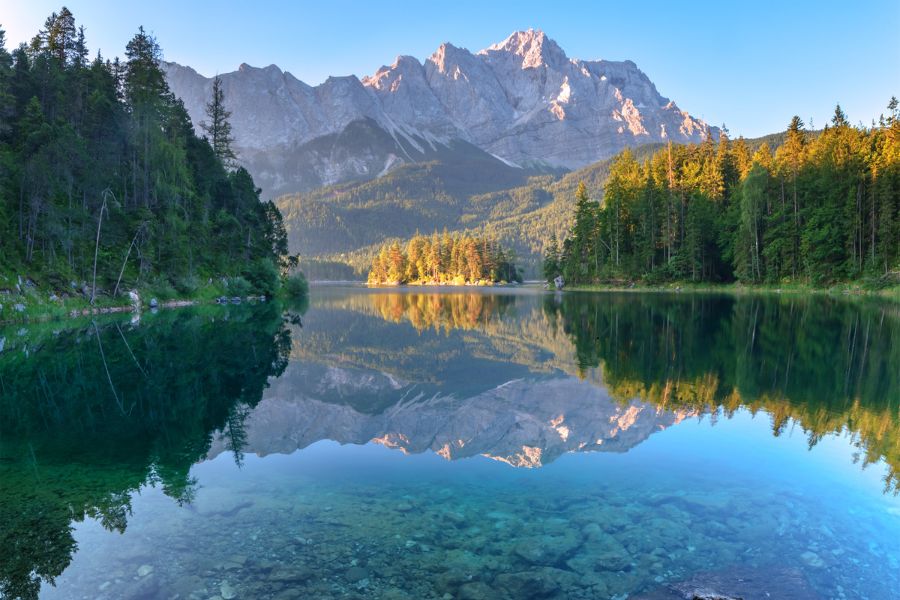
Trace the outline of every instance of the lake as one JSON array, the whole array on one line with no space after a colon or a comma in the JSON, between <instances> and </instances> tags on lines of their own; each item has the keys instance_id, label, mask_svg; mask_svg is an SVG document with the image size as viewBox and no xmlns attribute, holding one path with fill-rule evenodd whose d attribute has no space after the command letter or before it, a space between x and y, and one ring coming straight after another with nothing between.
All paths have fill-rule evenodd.
<instances>
[{"instance_id":1,"label":"lake","mask_svg":"<svg viewBox=\"0 0 900 600\"><path fill-rule=\"evenodd\" d=\"M186 308L127 318L0 328L0 594L5 598L275 598L384 598L388 599L597 598L672 600L715 593L744 598L900 598L900 305L862 298L640 293L550 293L536 288L375 290L314 286L308 306L252 305Z\"/></svg>"}]
</instances>

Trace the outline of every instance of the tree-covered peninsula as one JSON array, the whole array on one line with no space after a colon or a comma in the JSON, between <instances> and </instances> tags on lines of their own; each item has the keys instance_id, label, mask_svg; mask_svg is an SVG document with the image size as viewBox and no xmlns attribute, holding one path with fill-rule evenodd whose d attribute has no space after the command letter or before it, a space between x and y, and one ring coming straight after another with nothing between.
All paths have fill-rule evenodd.
<instances>
[{"instance_id":1,"label":"tree-covered peninsula","mask_svg":"<svg viewBox=\"0 0 900 600\"><path fill-rule=\"evenodd\" d=\"M561 273L569 284L638 281L651 284L666 281L766 283L780 284L797 282L818 285L863 279L875 286L896 285L900 276L900 114L895 97L888 106L888 113L869 127L852 126L838 105L831 123L820 132L807 131L798 116L792 120L780 145L773 149L764 143L753 153L743 139L732 141L723 133L716 143L710 135L701 145L667 145L641 163L627 149L614 160L600 200L592 200L585 185L577 190L574 222L561 245L552 240L544 262L544 273L549 280Z\"/></svg>"},{"instance_id":2,"label":"tree-covered peninsula","mask_svg":"<svg viewBox=\"0 0 900 600\"><path fill-rule=\"evenodd\" d=\"M73 14L66 7L51 15L31 42L7 51L0 29L0 293L0 319L14 317L34 303L66 305L75 302L110 303L134 287L161 296L195 296L201 289L226 293L233 283L237 292L270 294L278 284L278 267L286 267L287 242L280 213L271 202L260 202L259 191L249 173L235 162L223 96L218 86L209 101L203 137L196 134L182 102L171 93L160 66L161 50L155 39L141 28L126 46L124 60L90 53L83 27L77 27Z\"/></svg>"}]
</instances>

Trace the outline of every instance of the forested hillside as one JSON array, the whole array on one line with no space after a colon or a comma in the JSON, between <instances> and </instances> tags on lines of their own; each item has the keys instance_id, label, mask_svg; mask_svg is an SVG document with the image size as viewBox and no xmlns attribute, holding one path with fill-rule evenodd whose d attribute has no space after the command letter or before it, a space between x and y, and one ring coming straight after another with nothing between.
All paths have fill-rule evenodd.
<instances>
[{"instance_id":1,"label":"forested hillside","mask_svg":"<svg viewBox=\"0 0 900 600\"><path fill-rule=\"evenodd\" d=\"M8 51L0 30L0 290L13 296L29 285L59 293L104 296L123 293L125 286L154 285L189 293L208 278L243 274L252 281L270 276L286 246L280 214L273 203L260 203L257 188L246 170L234 167L228 148L227 115L219 94L208 134L219 137L215 150L207 139L196 136L181 101L170 92L160 67L161 50L155 39L141 28L126 46L124 61L90 54L84 32L67 8L51 15L31 43Z\"/></svg>"},{"instance_id":2,"label":"forested hillside","mask_svg":"<svg viewBox=\"0 0 900 600\"><path fill-rule=\"evenodd\" d=\"M609 159L566 174L528 174L503 166L498 177L494 175L495 167L467 170L448 163L430 163L405 166L371 182L323 188L312 193L286 196L276 200L285 217L291 249L308 259L318 256L328 260L329 267L321 269L317 278L348 278L338 265L350 264L362 278L386 239L405 242L418 232L427 233L448 231L452 234L469 235L494 240L515 253L526 278L540 277L541 256L545 253L553 237L563 240L573 220L576 191L580 182L584 182L591 197L600 200L613 160ZM635 160L646 160L665 145L649 144L632 150ZM761 145L782 138L783 134L743 142L752 152ZM470 182L465 186L460 184L460 173Z\"/></svg>"},{"instance_id":3,"label":"forested hillside","mask_svg":"<svg viewBox=\"0 0 900 600\"><path fill-rule=\"evenodd\" d=\"M804 131L802 121L795 116L777 149L763 143L754 152L743 140L731 141L723 135L717 144L710 140L698 145L663 147L643 162L626 150L613 161L601 201L592 200L587 185L577 189L574 221L561 247L550 245L545 262L545 274L549 279L561 272L569 283L584 283L639 279L649 282L664 280L767 282L805 281L820 284L866 277L887 284L896 279L900 265L900 117L897 99L891 99L887 114L869 128L851 126L839 105L829 126L815 137Z\"/></svg>"}]
</instances>

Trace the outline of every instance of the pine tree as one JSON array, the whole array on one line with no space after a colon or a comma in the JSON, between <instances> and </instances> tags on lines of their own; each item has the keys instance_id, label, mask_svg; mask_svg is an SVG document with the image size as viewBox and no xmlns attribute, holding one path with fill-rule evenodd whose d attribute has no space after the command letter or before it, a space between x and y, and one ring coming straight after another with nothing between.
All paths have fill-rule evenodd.
<instances>
[{"instance_id":1,"label":"pine tree","mask_svg":"<svg viewBox=\"0 0 900 600\"><path fill-rule=\"evenodd\" d=\"M543 274L546 281L551 283L560 273L560 252L557 238L555 233L552 233L547 249L544 256L543 265Z\"/></svg>"},{"instance_id":2,"label":"pine tree","mask_svg":"<svg viewBox=\"0 0 900 600\"><path fill-rule=\"evenodd\" d=\"M846 115L841 108L840 104L836 104L834 115L831 122L834 127L846 127L850 125L847 119Z\"/></svg>"},{"instance_id":3,"label":"pine tree","mask_svg":"<svg viewBox=\"0 0 900 600\"><path fill-rule=\"evenodd\" d=\"M233 148L234 139L229 119L232 113L225 108L224 93L220 76L216 75L213 80L212 97L206 105L207 120L202 122L201 127L206 134L216 156L226 168L231 169L236 168L237 158Z\"/></svg>"},{"instance_id":4,"label":"pine tree","mask_svg":"<svg viewBox=\"0 0 900 600\"><path fill-rule=\"evenodd\" d=\"M575 219L569 235L571 241L564 270L564 276L567 281L576 282L586 282L592 280L596 272L594 266L594 246L597 240L595 233L598 206L596 202L590 200L585 183L581 181L577 189L576 196Z\"/></svg>"}]
</instances>

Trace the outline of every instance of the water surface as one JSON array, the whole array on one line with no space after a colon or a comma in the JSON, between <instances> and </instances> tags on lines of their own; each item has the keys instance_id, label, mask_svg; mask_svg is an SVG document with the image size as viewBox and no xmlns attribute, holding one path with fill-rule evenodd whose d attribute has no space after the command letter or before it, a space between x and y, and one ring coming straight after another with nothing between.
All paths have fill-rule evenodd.
<instances>
[{"instance_id":1,"label":"water surface","mask_svg":"<svg viewBox=\"0 0 900 600\"><path fill-rule=\"evenodd\" d=\"M701 588L748 598L897 598L900 587L900 311L896 305L863 300L699 295L546 293L534 289L389 291L314 287L310 308L285 312L276 304L189 309L63 328L59 324L0 329L0 594L12 598L684 598Z\"/></svg>"}]
</instances>

